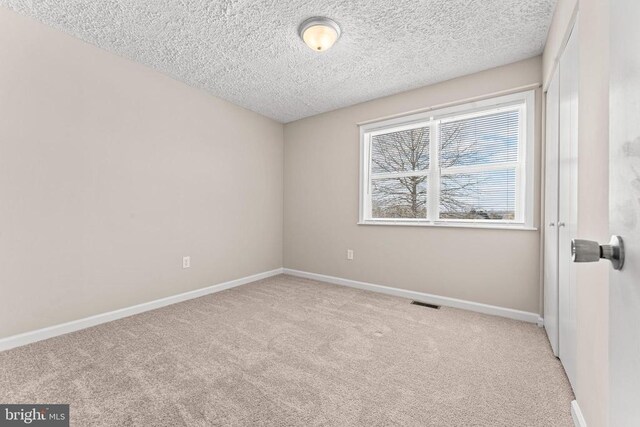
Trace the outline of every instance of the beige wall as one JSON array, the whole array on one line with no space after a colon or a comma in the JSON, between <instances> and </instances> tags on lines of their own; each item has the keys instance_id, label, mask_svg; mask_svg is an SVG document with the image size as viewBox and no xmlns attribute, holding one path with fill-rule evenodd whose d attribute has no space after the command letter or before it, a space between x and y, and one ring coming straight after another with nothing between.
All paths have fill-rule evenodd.
<instances>
[{"instance_id":1,"label":"beige wall","mask_svg":"<svg viewBox=\"0 0 640 427\"><path fill-rule=\"evenodd\" d=\"M264 271L282 267L282 193L283 125L218 99L130 61L113 55L0 7L0 261L0 338L136 304ZM182 255L192 256L192 269L181 269Z\"/></svg>"},{"instance_id":2,"label":"beige wall","mask_svg":"<svg viewBox=\"0 0 640 427\"><path fill-rule=\"evenodd\" d=\"M609 129L608 123L609 105L609 0L580 0L579 5L579 53L580 57L579 76L578 209L578 237L603 242L609 241L608 215L609 207L608 201ZM576 265L577 366L575 392L578 403L590 427L606 426L608 413L608 305L609 294L608 285L609 263L602 263ZM544 56L546 65L551 71L562 45L550 39L560 39L567 31L577 0L559 0Z\"/></svg>"},{"instance_id":3,"label":"beige wall","mask_svg":"<svg viewBox=\"0 0 640 427\"><path fill-rule=\"evenodd\" d=\"M288 268L323 274L533 312L540 311L539 250L539 231L493 230L484 229L356 225L358 216L359 132L356 123L385 116L541 82L541 56L528 60L449 81L308 118L285 125L285 199L284 266ZM537 91L536 156L536 217L539 211L539 134L541 94ZM354 249L354 261L346 261L346 249Z\"/></svg>"}]
</instances>

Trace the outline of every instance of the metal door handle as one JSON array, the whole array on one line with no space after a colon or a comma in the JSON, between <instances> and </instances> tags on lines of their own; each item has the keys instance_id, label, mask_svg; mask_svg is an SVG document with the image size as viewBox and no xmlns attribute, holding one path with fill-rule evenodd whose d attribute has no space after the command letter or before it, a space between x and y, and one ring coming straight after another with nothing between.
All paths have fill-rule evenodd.
<instances>
[{"instance_id":1,"label":"metal door handle","mask_svg":"<svg viewBox=\"0 0 640 427\"><path fill-rule=\"evenodd\" d=\"M565 227L565 223L563 222L558 222L558 227Z\"/></svg>"},{"instance_id":2,"label":"metal door handle","mask_svg":"<svg viewBox=\"0 0 640 427\"><path fill-rule=\"evenodd\" d=\"M625 253L623 241L620 236L612 236L611 241L605 245L600 245L594 241L577 239L573 239L571 243L572 262L596 262L602 259L607 259L611 261L612 265L615 270L621 270L624 264Z\"/></svg>"},{"instance_id":3,"label":"metal door handle","mask_svg":"<svg viewBox=\"0 0 640 427\"><path fill-rule=\"evenodd\" d=\"M551 227L555 226L555 223L554 222L550 222L549 225Z\"/></svg>"}]
</instances>

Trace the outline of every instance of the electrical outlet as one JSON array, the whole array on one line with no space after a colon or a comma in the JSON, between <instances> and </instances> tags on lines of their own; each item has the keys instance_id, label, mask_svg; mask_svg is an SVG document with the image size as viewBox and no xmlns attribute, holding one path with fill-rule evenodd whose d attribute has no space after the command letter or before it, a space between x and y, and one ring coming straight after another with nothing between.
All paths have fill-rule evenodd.
<instances>
[{"instance_id":1,"label":"electrical outlet","mask_svg":"<svg viewBox=\"0 0 640 427\"><path fill-rule=\"evenodd\" d=\"M348 249L347 252L347 260L353 260L354 258L354 251L352 249Z\"/></svg>"},{"instance_id":2,"label":"electrical outlet","mask_svg":"<svg viewBox=\"0 0 640 427\"><path fill-rule=\"evenodd\" d=\"M182 260L182 265L183 269L190 268L190 256L184 256Z\"/></svg>"}]
</instances>

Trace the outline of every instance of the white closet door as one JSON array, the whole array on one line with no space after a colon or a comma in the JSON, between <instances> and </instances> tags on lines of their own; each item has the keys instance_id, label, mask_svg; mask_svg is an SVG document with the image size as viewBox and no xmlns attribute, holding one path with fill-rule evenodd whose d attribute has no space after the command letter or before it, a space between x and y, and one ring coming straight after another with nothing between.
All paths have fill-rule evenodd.
<instances>
[{"instance_id":1,"label":"white closet door","mask_svg":"<svg viewBox=\"0 0 640 427\"><path fill-rule=\"evenodd\" d=\"M559 300L559 355L571 384L575 387L576 365L576 311L575 268L571 258L571 239L576 238L577 224L577 194L578 184L577 180L578 96L578 69L579 65L578 56L578 24L576 24L569 39L559 64L560 107L559 114L559 148L560 158L559 191L558 244L559 255L558 260Z\"/></svg>"},{"instance_id":2,"label":"white closet door","mask_svg":"<svg viewBox=\"0 0 640 427\"><path fill-rule=\"evenodd\" d=\"M557 68L549 85L546 97L546 121L545 179L544 252L544 325L554 354L558 357L559 341L558 273L558 215L559 191L558 187L559 181L559 106L560 99L559 82L559 72Z\"/></svg>"}]
</instances>

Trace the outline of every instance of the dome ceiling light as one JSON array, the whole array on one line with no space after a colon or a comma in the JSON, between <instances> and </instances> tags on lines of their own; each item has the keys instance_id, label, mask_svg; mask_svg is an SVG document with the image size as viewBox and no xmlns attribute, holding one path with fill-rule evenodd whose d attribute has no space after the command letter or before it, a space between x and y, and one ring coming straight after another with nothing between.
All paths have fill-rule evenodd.
<instances>
[{"instance_id":1,"label":"dome ceiling light","mask_svg":"<svg viewBox=\"0 0 640 427\"><path fill-rule=\"evenodd\" d=\"M340 28L336 22L326 17L313 17L304 21L300 26L298 31L301 38L312 50L319 52L325 51L332 47L340 36L341 32Z\"/></svg>"}]
</instances>

